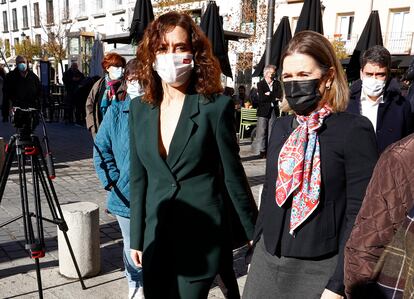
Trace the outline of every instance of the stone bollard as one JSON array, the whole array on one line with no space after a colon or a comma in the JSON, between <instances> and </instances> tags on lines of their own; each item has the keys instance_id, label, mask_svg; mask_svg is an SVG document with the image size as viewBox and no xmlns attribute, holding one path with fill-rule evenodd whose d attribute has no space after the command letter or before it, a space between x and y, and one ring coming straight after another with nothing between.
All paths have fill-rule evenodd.
<instances>
[{"instance_id":1,"label":"stone bollard","mask_svg":"<svg viewBox=\"0 0 414 299\"><path fill-rule=\"evenodd\" d=\"M0 137L0 173L2 169L4 164L5 158L5 147L6 143L3 137Z\"/></svg>"},{"instance_id":2,"label":"stone bollard","mask_svg":"<svg viewBox=\"0 0 414 299\"><path fill-rule=\"evenodd\" d=\"M62 212L68 227L68 237L78 264L82 277L89 277L97 275L100 271L100 241L99 218L99 206L90 202L78 202L61 206ZM58 244L59 270L62 275L71 278L77 278L78 276L65 240L63 233L58 228Z\"/></svg>"}]
</instances>

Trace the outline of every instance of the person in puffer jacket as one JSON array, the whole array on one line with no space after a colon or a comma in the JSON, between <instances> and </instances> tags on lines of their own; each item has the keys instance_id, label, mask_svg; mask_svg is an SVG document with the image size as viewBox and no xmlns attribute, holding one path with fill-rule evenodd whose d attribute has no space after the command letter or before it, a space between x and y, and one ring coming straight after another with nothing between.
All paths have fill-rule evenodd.
<instances>
[{"instance_id":1,"label":"person in puffer jacket","mask_svg":"<svg viewBox=\"0 0 414 299\"><path fill-rule=\"evenodd\" d=\"M381 294L373 293L376 289L377 274L375 269L382 254L400 228L410 210L414 205L414 134L412 134L388 147L381 156L374 170L373 175L367 189L364 200L345 248L344 271L344 283L348 299L384 298ZM387 284L391 285L391 281L408 277L402 270L397 277L388 277ZM399 257L403 257L404 251L398 250ZM390 275L389 269L382 273ZM384 288L384 282L380 276L380 281Z\"/></svg>"},{"instance_id":2,"label":"person in puffer jacket","mask_svg":"<svg viewBox=\"0 0 414 299\"><path fill-rule=\"evenodd\" d=\"M143 298L142 269L135 266L130 256L130 235L129 228L130 224L129 175L129 130L128 125L129 107L131 100L141 95L139 82L133 79L136 68L135 59L126 64L125 77L127 81L127 95L124 100L115 99L107 110L95 139L94 146L94 163L97 174L105 190L108 190L107 203L107 210L116 217L122 233L124 246L123 252L125 268L125 274L128 280L129 288L129 298Z\"/></svg>"}]
</instances>

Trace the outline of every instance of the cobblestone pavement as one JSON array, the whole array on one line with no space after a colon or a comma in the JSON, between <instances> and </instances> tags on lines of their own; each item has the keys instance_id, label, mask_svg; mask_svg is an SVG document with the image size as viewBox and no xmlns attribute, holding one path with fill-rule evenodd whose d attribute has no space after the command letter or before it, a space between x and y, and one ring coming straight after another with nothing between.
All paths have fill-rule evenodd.
<instances>
[{"instance_id":1,"label":"cobblestone pavement","mask_svg":"<svg viewBox=\"0 0 414 299\"><path fill-rule=\"evenodd\" d=\"M95 202L99 207L100 211L99 221L100 225L101 271L97 277L85 279L87 290L82 290L78 281L65 278L59 274L57 228L55 224L44 222L44 231L47 249L46 256L40 260L42 281L44 290L44 298L110 298L127 298L127 283L123 276L122 241L120 230L114 217L105 213L105 192L101 187L94 170L92 163L92 140L89 133L82 127L57 123L51 123L47 125L51 148L55 159L56 178L53 182L61 205L81 201ZM34 263L27 255L25 248L23 222L19 220L0 228L0 298L38 298L37 290L36 273ZM19 192L19 179L16 169L12 168L0 206L0 224L14 217L21 215L21 204ZM249 143L242 143L241 148L241 156L253 193L257 199L260 186L264 178L264 161L252 156ZM246 270L244 259L245 248L234 252L234 265L240 288L244 285ZM8 140L14 132L14 128L8 123L0 123L0 136ZM225 298L216 283L211 290L209 298ZM44 217L51 217L47 205L43 204ZM28 189L30 201L32 192L30 183ZM42 134L38 127L36 134L41 138Z\"/></svg>"}]
</instances>

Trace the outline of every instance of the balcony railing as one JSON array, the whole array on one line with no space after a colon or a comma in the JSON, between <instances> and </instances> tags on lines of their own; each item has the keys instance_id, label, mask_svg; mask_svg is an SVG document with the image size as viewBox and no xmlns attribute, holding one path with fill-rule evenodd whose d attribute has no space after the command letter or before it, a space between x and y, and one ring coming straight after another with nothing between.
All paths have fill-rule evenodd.
<instances>
[{"instance_id":1,"label":"balcony railing","mask_svg":"<svg viewBox=\"0 0 414 299\"><path fill-rule=\"evenodd\" d=\"M389 50L392 55L396 55L411 54L412 47L414 39L414 32L386 32L383 36L383 40L384 46ZM343 42L347 55L352 55L358 41L360 35L352 35L344 36L340 34L336 34L333 36L326 36L330 41L337 40Z\"/></svg>"},{"instance_id":2,"label":"balcony railing","mask_svg":"<svg viewBox=\"0 0 414 299\"><path fill-rule=\"evenodd\" d=\"M389 50L391 54L410 54L412 45L414 32L386 32L383 36L383 38L384 46Z\"/></svg>"},{"instance_id":3,"label":"balcony railing","mask_svg":"<svg viewBox=\"0 0 414 299\"><path fill-rule=\"evenodd\" d=\"M328 40L332 41L331 42L335 40L342 42L344 45L345 50L347 54L348 55L352 55L358 41L359 37L358 35L347 35L345 36L341 34L334 34L334 36L327 36Z\"/></svg>"}]
</instances>

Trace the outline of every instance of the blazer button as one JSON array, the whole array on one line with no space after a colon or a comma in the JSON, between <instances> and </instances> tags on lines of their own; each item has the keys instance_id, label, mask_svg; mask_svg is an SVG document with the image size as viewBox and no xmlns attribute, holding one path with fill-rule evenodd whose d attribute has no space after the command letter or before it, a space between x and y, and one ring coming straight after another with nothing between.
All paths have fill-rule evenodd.
<instances>
[{"instance_id":1,"label":"blazer button","mask_svg":"<svg viewBox=\"0 0 414 299\"><path fill-rule=\"evenodd\" d=\"M173 188L177 187L176 186L176 184L172 183L171 186Z\"/></svg>"}]
</instances>

